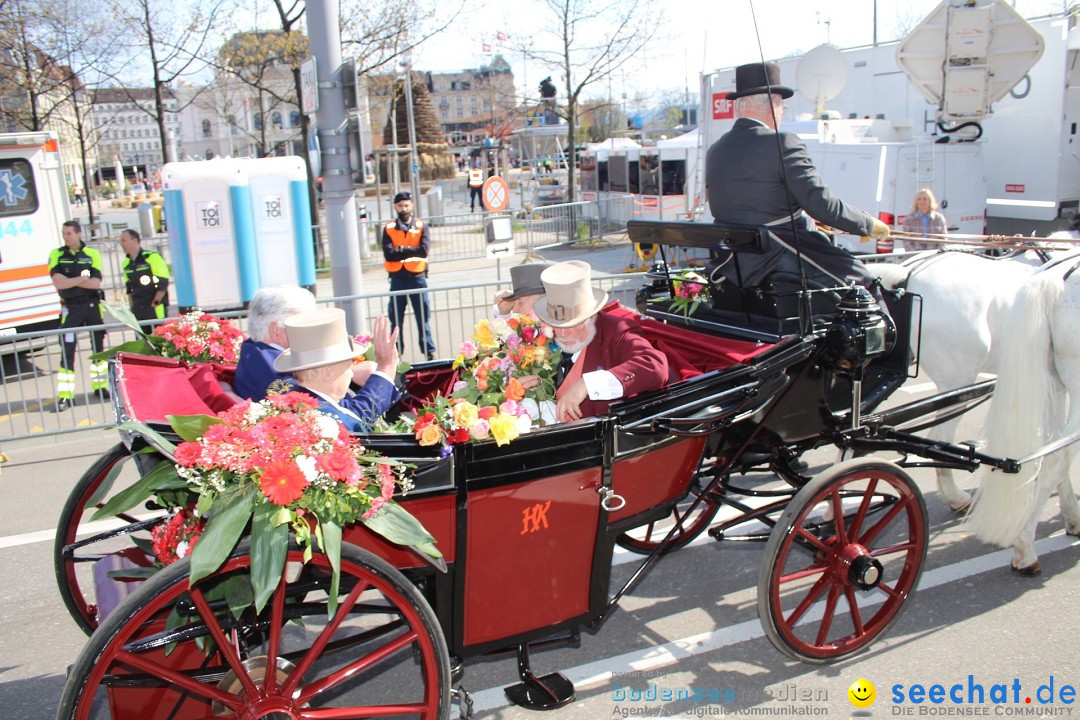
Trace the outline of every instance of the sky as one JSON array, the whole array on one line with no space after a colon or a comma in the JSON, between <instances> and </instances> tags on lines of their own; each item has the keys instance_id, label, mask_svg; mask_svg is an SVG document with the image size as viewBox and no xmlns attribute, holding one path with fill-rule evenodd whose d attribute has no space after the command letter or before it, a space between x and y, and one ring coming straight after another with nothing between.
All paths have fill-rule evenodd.
<instances>
[{"instance_id":1,"label":"sky","mask_svg":"<svg viewBox=\"0 0 1080 720\"><path fill-rule=\"evenodd\" d=\"M654 101L665 91L696 93L701 73L758 60L762 51L767 60L801 54L825 42L841 48L872 44L874 37L874 9L876 4L878 42L898 40L941 3L936 0L683 0L656 0L657 30L647 56L612 79L610 89L606 84L585 95L639 96ZM499 4L496 0L488 0L484 7L470 6L447 32L428 41L415 53L414 68L445 72L486 65L492 56L483 53L485 43L511 63L519 90L535 98L539 81L553 72L535 63L526 63L520 52L510 49L532 30L543 11L525 12L532 0L513 0ZM1069 0L1009 0L1022 17L1038 17L1062 12ZM499 42L499 32L507 35L507 42ZM522 28L522 17L533 21Z\"/></svg>"}]
</instances>

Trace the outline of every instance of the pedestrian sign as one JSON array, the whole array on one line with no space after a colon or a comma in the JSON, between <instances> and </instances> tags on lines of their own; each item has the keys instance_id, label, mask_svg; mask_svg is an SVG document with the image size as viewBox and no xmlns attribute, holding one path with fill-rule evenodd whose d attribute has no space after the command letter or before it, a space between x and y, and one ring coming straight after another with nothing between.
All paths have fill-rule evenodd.
<instances>
[{"instance_id":1,"label":"pedestrian sign","mask_svg":"<svg viewBox=\"0 0 1080 720\"><path fill-rule=\"evenodd\" d=\"M500 212L506 209L509 203L509 189L505 180L499 176L492 176L485 181L482 187L483 208L489 212Z\"/></svg>"}]
</instances>

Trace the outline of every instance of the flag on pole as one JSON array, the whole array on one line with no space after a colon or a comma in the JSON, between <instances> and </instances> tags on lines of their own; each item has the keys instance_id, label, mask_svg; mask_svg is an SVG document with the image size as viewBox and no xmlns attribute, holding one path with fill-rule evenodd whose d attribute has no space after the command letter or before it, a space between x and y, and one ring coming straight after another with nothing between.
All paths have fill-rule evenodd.
<instances>
[{"instance_id":1,"label":"flag on pole","mask_svg":"<svg viewBox=\"0 0 1080 720\"><path fill-rule=\"evenodd\" d=\"M505 42L508 38L508 34L502 31L497 32L497 38L499 42Z\"/></svg>"},{"instance_id":2,"label":"flag on pole","mask_svg":"<svg viewBox=\"0 0 1080 720\"><path fill-rule=\"evenodd\" d=\"M486 43L482 43L482 51L484 54L488 54L492 53L492 47L490 44Z\"/></svg>"}]
</instances>

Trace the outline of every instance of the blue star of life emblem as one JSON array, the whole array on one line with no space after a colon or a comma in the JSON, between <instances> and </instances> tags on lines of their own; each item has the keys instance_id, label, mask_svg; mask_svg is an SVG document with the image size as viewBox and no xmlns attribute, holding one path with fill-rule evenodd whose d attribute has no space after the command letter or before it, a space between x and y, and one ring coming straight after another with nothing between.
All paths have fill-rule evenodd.
<instances>
[{"instance_id":1,"label":"blue star of life emblem","mask_svg":"<svg viewBox=\"0 0 1080 720\"><path fill-rule=\"evenodd\" d=\"M0 201L9 206L13 206L26 198L28 194L28 190L26 186L26 179L22 174L12 173L9 169L0 170Z\"/></svg>"}]
</instances>

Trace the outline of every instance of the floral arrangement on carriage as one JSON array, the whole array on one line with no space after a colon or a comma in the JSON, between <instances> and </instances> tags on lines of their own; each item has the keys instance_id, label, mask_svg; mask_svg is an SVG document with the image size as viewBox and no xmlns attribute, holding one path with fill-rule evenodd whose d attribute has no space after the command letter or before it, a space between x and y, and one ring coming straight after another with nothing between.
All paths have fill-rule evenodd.
<instances>
[{"instance_id":1,"label":"floral arrangement on carriage","mask_svg":"<svg viewBox=\"0 0 1080 720\"><path fill-rule=\"evenodd\" d=\"M689 320L692 315L696 313L701 304L711 302L710 288L709 281L696 270L689 269L670 275L671 291L671 297L654 298L649 302L660 303L667 303L670 311L681 313Z\"/></svg>"},{"instance_id":2,"label":"floral arrangement on carriage","mask_svg":"<svg viewBox=\"0 0 1080 720\"><path fill-rule=\"evenodd\" d=\"M250 532L253 550L250 600L260 612L281 579L291 537L303 548L305 564L311 558L316 541L333 568L329 597L333 614L337 596L343 527L358 522L391 542L411 547L441 567L441 554L420 522L391 499L397 489L406 494L412 486L404 464L366 450L338 421L316 410L317 400L303 393L288 392L258 402L246 401L216 415L168 416L173 429L183 441L176 445L143 423L130 422L121 427L141 432L157 449L172 456L127 489L112 497L94 516L96 520L125 512L149 499L169 511L169 517L153 529L151 548L159 568L191 555L190 583L194 584L218 570L245 533Z\"/></svg>"},{"instance_id":3,"label":"floral arrangement on carriage","mask_svg":"<svg viewBox=\"0 0 1080 720\"><path fill-rule=\"evenodd\" d=\"M449 445L493 439L498 445L505 445L534 427L555 422L555 378L561 355L552 342L552 331L531 315L513 314L506 318L484 319L477 323L473 334L462 345L452 367L460 373L448 398L439 393L424 404L413 425L413 431L420 445ZM527 389L518 378L533 374L540 379L536 386Z\"/></svg>"},{"instance_id":4,"label":"floral arrangement on carriage","mask_svg":"<svg viewBox=\"0 0 1080 720\"><path fill-rule=\"evenodd\" d=\"M179 359L189 363L212 363L228 365L236 365L239 359L241 345L246 336L232 322L197 309L169 319L154 327L151 333L147 333L128 309L105 304L106 308L111 315L137 333L138 339L124 343L94 355L92 359L100 361L111 357L120 352L131 352Z\"/></svg>"}]
</instances>

